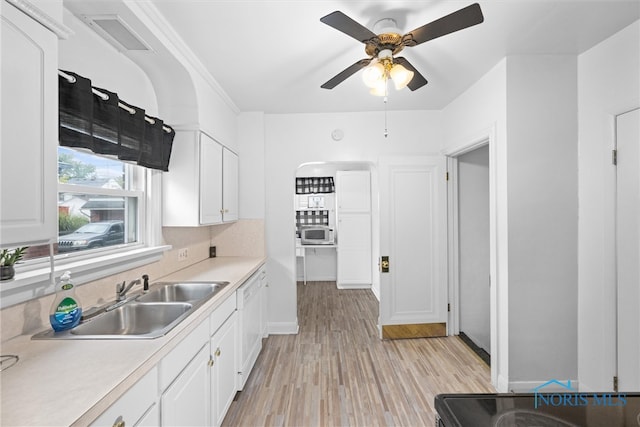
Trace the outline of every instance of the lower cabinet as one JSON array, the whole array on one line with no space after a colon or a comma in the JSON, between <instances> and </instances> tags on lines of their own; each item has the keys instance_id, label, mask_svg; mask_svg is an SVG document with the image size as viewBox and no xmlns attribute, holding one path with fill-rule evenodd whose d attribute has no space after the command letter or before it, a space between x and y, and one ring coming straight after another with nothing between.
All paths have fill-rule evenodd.
<instances>
[{"instance_id":1,"label":"lower cabinet","mask_svg":"<svg viewBox=\"0 0 640 427\"><path fill-rule=\"evenodd\" d=\"M246 298L252 303L245 307L250 318L255 320L244 325L245 331L240 331L241 325L236 294L231 295L212 312L208 319L204 321L179 343L151 370L95 421L92 426L144 427L151 426L220 426L240 386L239 372L242 368L240 348L243 336L256 335L259 343L266 332L264 326L260 326L261 312L259 291L267 284L263 266L260 272L247 281L255 290L255 298ZM254 349L253 345L248 349L247 376L261 348Z\"/></svg>"},{"instance_id":2,"label":"lower cabinet","mask_svg":"<svg viewBox=\"0 0 640 427\"><path fill-rule=\"evenodd\" d=\"M238 329L237 312L234 310L232 314L224 323L213 335L210 342L211 358L210 384L211 398L211 425L216 426L220 426L233 400L237 390L237 344Z\"/></svg>"},{"instance_id":3,"label":"lower cabinet","mask_svg":"<svg viewBox=\"0 0 640 427\"><path fill-rule=\"evenodd\" d=\"M196 355L164 393L161 397L161 418L163 426L208 426L208 411L209 403L207 398L209 389L208 378L209 370L208 363L210 358L209 345L204 345Z\"/></svg>"}]
</instances>

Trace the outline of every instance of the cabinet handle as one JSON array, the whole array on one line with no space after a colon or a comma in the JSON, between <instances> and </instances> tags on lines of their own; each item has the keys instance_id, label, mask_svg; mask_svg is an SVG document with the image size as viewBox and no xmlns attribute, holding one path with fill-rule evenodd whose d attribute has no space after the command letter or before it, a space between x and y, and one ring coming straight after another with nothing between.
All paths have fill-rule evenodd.
<instances>
[{"instance_id":1,"label":"cabinet handle","mask_svg":"<svg viewBox=\"0 0 640 427\"><path fill-rule=\"evenodd\" d=\"M221 214L225 212L224 211L223 209L220 209L220 212Z\"/></svg>"},{"instance_id":2,"label":"cabinet handle","mask_svg":"<svg viewBox=\"0 0 640 427\"><path fill-rule=\"evenodd\" d=\"M208 362L208 366L211 367L214 365L214 361L213 358L210 358Z\"/></svg>"},{"instance_id":3,"label":"cabinet handle","mask_svg":"<svg viewBox=\"0 0 640 427\"><path fill-rule=\"evenodd\" d=\"M113 425L113 427L125 427L125 422L122 418L122 416L119 416L115 421Z\"/></svg>"},{"instance_id":4,"label":"cabinet handle","mask_svg":"<svg viewBox=\"0 0 640 427\"><path fill-rule=\"evenodd\" d=\"M215 356L218 357L220 357L221 353L220 347L219 349L218 347L215 353Z\"/></svg>"}]
</instances>

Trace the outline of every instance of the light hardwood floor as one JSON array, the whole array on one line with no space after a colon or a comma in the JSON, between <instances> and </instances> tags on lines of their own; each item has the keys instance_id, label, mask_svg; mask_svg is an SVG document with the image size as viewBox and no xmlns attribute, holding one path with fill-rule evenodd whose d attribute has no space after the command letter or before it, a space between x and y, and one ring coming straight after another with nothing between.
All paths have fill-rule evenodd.
<instances>
[{"instance_id":1,"label":"light hardwood floor","mask_svg":"<svg viewBox=\"0 0 640 427\"><path fill-rule=\"evenodd\" d=\"M309 282L306 286L298 283L298 308L299 334L271 336L263 342L263 349L243 391L237 395L224 421L224 426L433 426L435 418L434 397L440 393L465 392L496 392L490 383L490 368L457 337L383 341L379 339L376 325L378 314L378 301L370 290L337 290L334 282Z\"/></svg>"}]
</instances>

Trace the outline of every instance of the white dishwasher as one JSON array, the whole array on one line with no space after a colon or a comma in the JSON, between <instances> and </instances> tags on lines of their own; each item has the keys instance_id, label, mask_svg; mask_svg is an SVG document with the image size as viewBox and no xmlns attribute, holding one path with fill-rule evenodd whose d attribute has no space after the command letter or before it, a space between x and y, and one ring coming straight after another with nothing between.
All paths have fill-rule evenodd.
<instances>
[{"instance_id":1,"label":"white dishwasher","mask_svg":"<svg viewBox=\"0 0 640 427\"><path fill-rule=\"evenodd\" d=\"M262 267L248 279L243 285L239 287L236 294L237 300L237 308L239 316L240 346L239 352L240 358L238 390L242 390L257 359L262 347L261 313L260 294L262 286L262 276L266 273Z\"/></svg>"}]
</instances>

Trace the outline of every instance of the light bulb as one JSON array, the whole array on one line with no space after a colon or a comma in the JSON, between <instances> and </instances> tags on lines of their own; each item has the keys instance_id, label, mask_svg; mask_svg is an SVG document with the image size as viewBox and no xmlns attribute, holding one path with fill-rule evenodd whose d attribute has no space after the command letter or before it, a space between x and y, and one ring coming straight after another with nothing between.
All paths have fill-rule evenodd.
<instances>
[{"instance_id":1,"label":"light bulb","mask_svg":"<svg viewBox=\"0 0 640 427\"><path fill-rule=\"evenodd\" d=\"M393 80L396 90L399 90L407 86L407 85L412 79L414 75L414 72L406 69L405 67L399 64L394 64L390 71L390 76Z\"/></svg>"},{"instance_id":2,"label":"light bulb","mask_svg":"<svg viewBox=\"0 0 640 427\"><path fill-rule=\"evenodd\" d=\"M378 83L383 79L385 71L383 65L378 62L375 63L365 68L362 75L363 81L367 86L371 88L375 88Z\"/></svg>"},{"instance_id":3,"label":"light bulb","mask_svg":"<svg viewBox=\"0 0 640 427\"><path fill-rule=\"evenodd\" d=\"M387 83L386 78L381 78L383 79L378 80L377 84L370 89L370 94L377 96L386 96L387 94Z\"/></svg>"}]
</instances>

